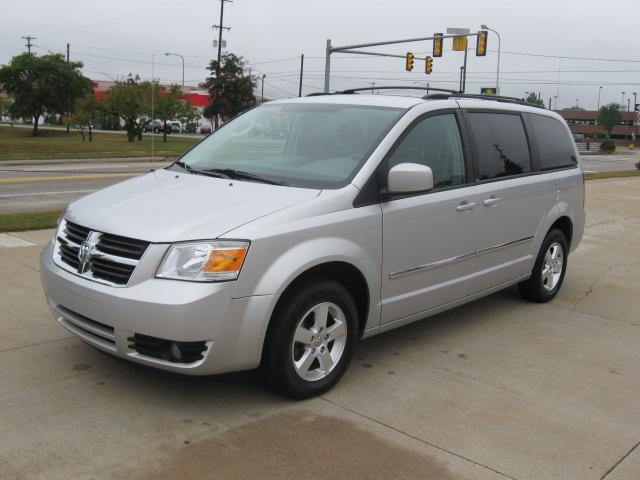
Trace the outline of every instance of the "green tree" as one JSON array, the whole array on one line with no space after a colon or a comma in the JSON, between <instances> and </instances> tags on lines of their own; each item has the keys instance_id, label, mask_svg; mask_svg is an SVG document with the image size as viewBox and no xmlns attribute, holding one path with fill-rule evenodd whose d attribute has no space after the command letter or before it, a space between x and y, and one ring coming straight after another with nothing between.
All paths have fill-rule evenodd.
<instances>
[{"instance_id":1,"label":"green tree","mask_svg":"<svg viewBox=\"0 0 640 480\"><path fill-rule=\"evenodd\" d=\"M136 137L140 138L145 123L149 120L151 107L151 99L152 83L148 81L141 81L137 74L135 77L130 74L125 81L116 81L114 85L108 89L108 106L111 112L119 117L124 121L127 134L127 138L129 142L134 142Z\"/></svg>"},{"instance_id":2,"label":"green tree","mask_svg":"<svg viewBox=\"0 0 640 480\"><path fill-rule=\"evenodd\" d=\"M164 124L163 133L163 142L167 142L167 132L166 123L170 120L177 118L182 108L182 98L183 96L181 86L174 84L169 86L168 90L164 93L160 91L160 89L157 84L155 90L155 95L154 116Z\"/></svg>"},{"instance_id":3,"label":"green tree","mask_svg":"<svg viewBox=\"0 0 640 480\"><path fill-rule=\"evenodd\" d=\"M620 112L620 105L616 103L610 103L610 104L602 106L599 111L597 122L603 126L607 132L606 138L609 139L613 129L622 121L622 115Z\"/></svg>"},{"instance_id":4,"label":"green tree","mask_svg":"<svg viewBox=\"0 0 640 480\"><path fill-rule=\"evenodd\" d=\"M222 55L220 63L216 60L211 61L208 68L212 75L204 82L203 86L209 89L210 102L205 109L204 114L207 118L217 118L218 114L225 120L233 117L244 110L256 104L256 99L253 92L256 86L256 78L250 75L245 75L245 64L242 58L230 53Z\"/></svg>"},{"instance_id":5,"label":"green tree","mask_svg":"<svg viewBox=\"0 0 640 480\"><path fill-rule=\"evenodd\" d=\"M85 140L85 132L88 131L89 142L92 142L92 131L93 125L97 118L99 113L99 106L92 93L89 93L84 96L76 100L74 112L73 122L76 127L80 131L83 141Z\"/></svg>"},{"instance_id":6,"label":"green tree","mask_svg":"<svg viewBox=\"0 0 640 480\"><path fill-rule=\"evenodd\" d=\"M91 81L80 73L82 62L67 62L63 55L52 53L40 56L28 53L24 53L13 57L9 64L0 67L0 82L5 90L13 99L13 104L9 107L9 111L12 116L33 119L33 136L37 135L39 118L47 114L65 114L67 107L67 94L72 103L78 98L90 91L92 87Z\"/></svg>"},{"instance_id":7,"label":"green tree","mask_svg":"<svg viewBox=\"0 0 640 480\"><path fill-rule=\"evenodd\" d=\"M11 102L10 98L6 95L0 93L0 118L6 115L9 115L9 108L11 104ZM13 125L13 121L12 122L12 127ZM12 119L13 120L13 117L11 117Z\"/></svg>"},{"instance_id":8,"label":"green tree","mask_svg":"<svg viewBox=\"0 0 640 480\"><path fill-rule=\"evenodd\" d=\"M536 105L544 106L544 102L541 98L540 100L535 93L529 93L529 94L526 99L526 102L531 104Z\"/></svg>"},{"instance_id":9,"label":"green tree","mask_svg":"<svg viewBox=\"0 0 640 480\"><path fill-rule=\"evenodd\" d=\"M177 116L178 120L180 121L184 128L186 124L195 122L197 128L197 123L200 118L200 112L199 108L190 104L187 100L183 100Z\"/></svg>"}]
</instances>

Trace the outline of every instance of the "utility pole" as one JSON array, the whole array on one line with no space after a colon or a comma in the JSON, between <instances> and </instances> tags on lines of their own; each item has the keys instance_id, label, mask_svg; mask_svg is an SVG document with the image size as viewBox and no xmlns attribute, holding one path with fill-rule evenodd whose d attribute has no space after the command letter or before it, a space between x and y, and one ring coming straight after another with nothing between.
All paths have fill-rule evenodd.
<instances>
[{"instance_id":1,"label":"utility pole","mask_svg":"<svg viewBox=\"0 0 640 480\"><path fill-rule=\"evenodd\" d=\"M33 45L31 42L31 40L35 40L37 38L28 35L26 36L22 36L21 38L26 40L27 42L26 46L28 50L28 53L31 54L31 48Z\"/></svg>"},{"instance_id":2,"label":"utility pole","mask_svg":"<svg viewBox=\"0 0 640 480\"><path fill-rule=\"evenodd\" d=\"M374 94L375 82L370 82L370 83L372 87L371 93L372 95Z\"/></svg>"},{"instance_id":3,"label":"utility pole","mask_svg":"<svg viewBox=\"0 0 640 480\"><path fill-rule=\"evenodd\" d=\"M262 80L261 93L261 103L264 103L264 82L266 75L267 74L263 74L261 80Z\"/></svg>"},{"instance_id":4,"label":"utility pole","mask_svg":"<svg viewBox=\"0 0 640 480\"><path fill-rule=\"evenodd\" d=\"M70 124L69 120L70 114L70 104L69 85L67 85L66 112L66 131L68 135L70 132ZM66 56L67 66L69 66L70 60L70 45L68 42L66 45L67 49L66 50Z\"/></svg>"},{"instance_id":5,"label":"utility pole","mask_svg":"<svg viewBox=\"0 0 640 480\"><path fill-rule=\"evenodd\" d=\"M304 58L304 54L301 54L300 72L299 83L299 97L303 96L302 95L302 82L303 78Z\"/></svg>"},{"instance_id":6,"label":"utility pole","mask_svg":"<svg viewBox=\"0 0 640 480\"><path fill-rule=\"evenodd\" d=\"M603 86L600 86L598 91L598 95L597 110L598 111L600 110L601 94Z\"/></svg>"},{"instance_id":7,"label":"utility pole","mask_svg":"<svg viewBox=\"0 0 640 480\"><path fill-rule=\"evenodd\" d=\"M219 33L218 38L217 64L217 70L216 75L218 79L220 76L221 66L220 64L221 60L222 38L222 34L223 30L229 31L231 27L225 27L223 22L224 10L224 6L225 2L232 2L232 0L220 0L220 16L219 25L213 25L214 30L217 28ZM216 113L214 128L217 129L219 125L219 117Z\"/></svg>"}]
</instances>

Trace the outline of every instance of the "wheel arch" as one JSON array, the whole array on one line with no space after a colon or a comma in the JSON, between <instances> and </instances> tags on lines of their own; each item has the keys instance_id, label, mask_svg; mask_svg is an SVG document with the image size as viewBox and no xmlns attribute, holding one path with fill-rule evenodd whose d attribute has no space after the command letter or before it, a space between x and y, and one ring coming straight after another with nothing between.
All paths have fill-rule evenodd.
<instances>
[{"instance_id":1,"label":"wheel arch","mask_svg":"<svg viewBox=\"0 0 640 480\"><path fill-rule=\"evenodd\" d=\"M343 260L334 260L317 264L308 268L300 273L285 286L277 301L272 314L276 312L281 304L285 301L289 293L294 290L297 286L314 278L327 278L335 281L347 289L352 296L358 312L358 324L359 334L362 335L369 315L370 303L370 288L363 273L353 264ZM271 325L271 318L268 323Z\"/></svg>"}]
</instances>

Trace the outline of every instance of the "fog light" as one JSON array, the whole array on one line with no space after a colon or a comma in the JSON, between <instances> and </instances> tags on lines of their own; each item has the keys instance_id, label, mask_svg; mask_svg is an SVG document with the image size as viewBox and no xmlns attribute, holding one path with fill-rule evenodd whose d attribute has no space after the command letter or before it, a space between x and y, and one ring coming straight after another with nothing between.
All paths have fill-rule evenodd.
<instances>
[{"instance_id":1,"label":"fog light","mask_svg":"<svg viewBox=\"0 0 640 480\"><path fill-rule=\"evenodd\" d=\"M171 355L175 360L180 360L182 357L182 352L179 346L175 343L171 343L170 349Z\"/></svg>"}]
</instances>

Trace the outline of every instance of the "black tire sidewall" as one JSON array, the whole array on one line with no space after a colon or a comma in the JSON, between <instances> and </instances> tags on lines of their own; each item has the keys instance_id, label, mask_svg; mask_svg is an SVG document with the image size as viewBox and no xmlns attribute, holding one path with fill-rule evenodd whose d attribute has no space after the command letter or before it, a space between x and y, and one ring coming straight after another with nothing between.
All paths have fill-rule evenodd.
<instances>
[{"instance_id":1,"label":"black tire sidewall","mask_svg":"<svg viewBox=\"0 0 640 480\"><path fill-rule=\"evenodd\" d=\"M564 235L560 230L554 229L548 233L543 242L534 266L531 278L527 281L527 286L530 290L534 300L540 302L547 302L554 298L562 286L568 263L568 247L566 239ZM561 245L563 252L563 264L560 278L556 286L551 290L547 290L542 283L542 269L545 256L550 246L556 242Z\"/></svg>"},{"instance_id":2,"label":"black tire sidewall","mask_svg":"<svg viewBox=\"0 0 640 480\"><path fill-rule=\"evenodd\" d=\"M358 336L358 317L356 305L348 290L341 284L332 280L324 279L303 284L288 293L274 313L271 327L267 336L263 359L263 367L266 371L268 382L271 386L286 396L299 399L315 396L327 391L339 381L349 365ZM325 378L315 381L306 381L296 373L291 358L291 346L296 328L303 315L316 305L323 302L335 303L344 313L347 326L347 338L344 351L338 363Z\"/></svg>"}]
</instances>

